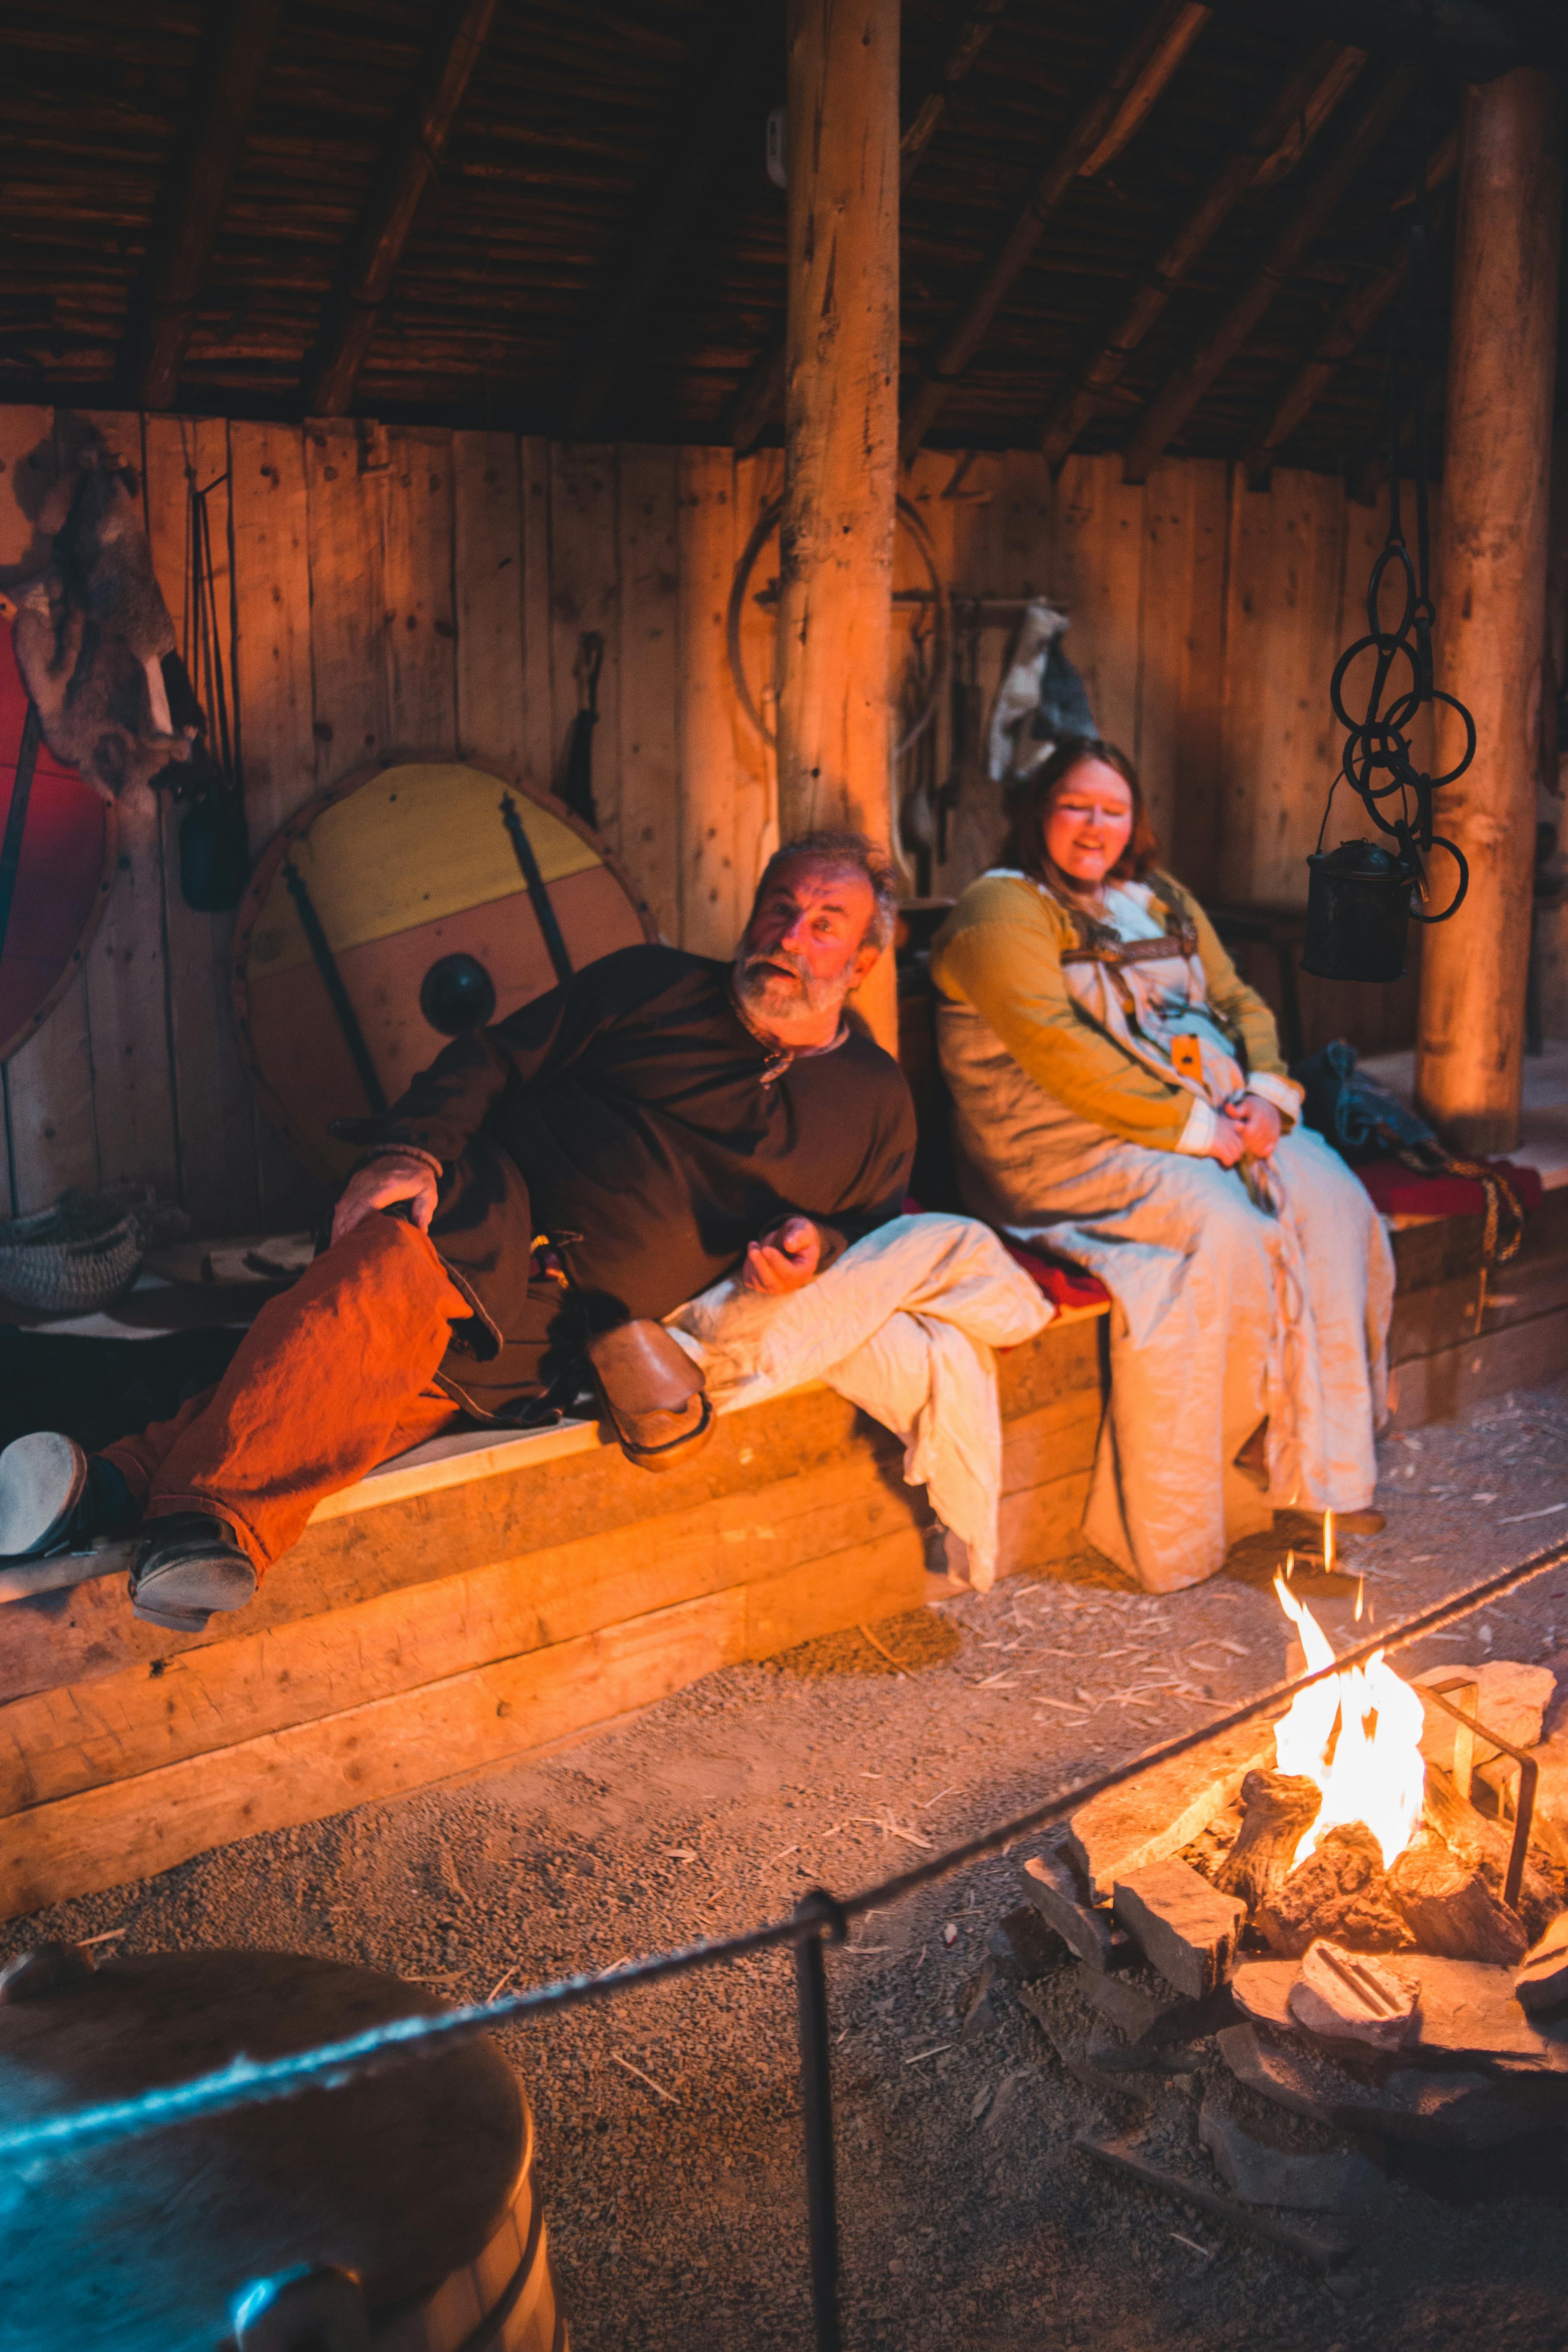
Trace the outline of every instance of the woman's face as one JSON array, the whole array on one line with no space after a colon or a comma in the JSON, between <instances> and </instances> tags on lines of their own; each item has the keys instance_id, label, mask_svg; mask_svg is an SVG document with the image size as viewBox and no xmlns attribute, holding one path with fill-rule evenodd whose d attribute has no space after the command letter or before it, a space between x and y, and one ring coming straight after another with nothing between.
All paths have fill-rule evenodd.
<instances>
[{"instance_id":1,"label":"woman's face","mask_svg":"<svg viewBox=\"0 0 1568 2352\"><path fill-rule=\"evenodd\" d=\"M1113 768L1097 760L1086 760L1076 765L1056 787L1043 821L1043 843L1047 858L1061 874L1088 887L1097 887L1123 855L1132 833L1133 798L1127 782Z\"/></svg>"}]
</instances>

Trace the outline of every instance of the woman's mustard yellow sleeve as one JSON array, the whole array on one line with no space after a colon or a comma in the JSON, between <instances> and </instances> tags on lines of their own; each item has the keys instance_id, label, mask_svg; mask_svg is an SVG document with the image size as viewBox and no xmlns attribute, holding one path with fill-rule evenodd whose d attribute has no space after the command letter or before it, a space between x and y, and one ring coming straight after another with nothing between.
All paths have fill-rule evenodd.
<instances>
[{"instance_id":1,"label":"woman's mustard yellow sleeve","mask_svg":"<svg viewBox=\"0 0 1568 2352\"><path fill-rule=\"evenodd\" d=\"M1067 1108L1126 1140L1155 1149L1177 1150L1192 1112L1193 1097L1184 1088L1167 1084L1093 1026L1071 999L1060 965L1059 948L1047 929L1034 921L978 920L950 931L932 950L931 974L944 995L967 1003L981 1015L1027 1076Z\"/></svg>"}]
</instances>

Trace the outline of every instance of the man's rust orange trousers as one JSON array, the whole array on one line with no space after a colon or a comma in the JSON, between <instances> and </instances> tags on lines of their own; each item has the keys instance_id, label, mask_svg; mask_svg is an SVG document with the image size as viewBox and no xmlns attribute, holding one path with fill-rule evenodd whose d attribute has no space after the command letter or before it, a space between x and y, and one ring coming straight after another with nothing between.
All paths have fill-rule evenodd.
<instances>
[{"instance_id":1,"label":"man's rust orange trousers","mask_svg":"<svg viewBox=\"0 0 1568 2352\"><path fill-rule=\"evenodd\" d=\"M102 1449L121 1472L150 1520L195 1509L226 1521L260 1575L300 1537L318 1502L357 1481L378 1464L429 1439L451 1423L458 1410L434 1381L456 1322L472 1313L426 1237L404 1222L376 1213L316 1260L290 1290L263 1306L219 1384L186 1403L174 1418Z\"/></svg>"}]
</instances>

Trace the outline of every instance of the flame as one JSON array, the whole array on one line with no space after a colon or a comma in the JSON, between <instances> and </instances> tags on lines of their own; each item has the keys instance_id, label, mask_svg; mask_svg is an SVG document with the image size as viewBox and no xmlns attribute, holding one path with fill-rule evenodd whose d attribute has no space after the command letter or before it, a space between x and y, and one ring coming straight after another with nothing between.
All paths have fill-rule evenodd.
<instances>
[{"instance_id":1,"label":"flame","mask_svg":"<svg viewBox=\"0 0 1568 2352\"><path fill-rule=\"evenodd\" d=\"M1323 1527L1323 1564L1326 1572L1333 1572L1336 1561L1332 1509L1325 1510Z\"/></svg>"},{"instance_id":2,"label":"flame","mask_svg":"<svg viewBox=\"0 0 1568 2352\"><path fill-rule=\"evenodd\" d=\"M1291 1867L1306 1860L1330 1828L1362 1822L1378 1840L1386 1869L1409 1842L1421 1813L1426 1766L1419 1745L1424 1721L1423 1705L1415 1692L1389 1668L1380 1650L1361 1668L1343 1670L1298 1695L1274 1730L1279 1769L1315 1780L1322 1796L1319 1813L1297 1846ZM1335 1654L1310 1610L1277 1575L1274 1587L1282 1607L1297 1626L1310 1673L1333 1665Z\"/></svg>"}]
</instances>

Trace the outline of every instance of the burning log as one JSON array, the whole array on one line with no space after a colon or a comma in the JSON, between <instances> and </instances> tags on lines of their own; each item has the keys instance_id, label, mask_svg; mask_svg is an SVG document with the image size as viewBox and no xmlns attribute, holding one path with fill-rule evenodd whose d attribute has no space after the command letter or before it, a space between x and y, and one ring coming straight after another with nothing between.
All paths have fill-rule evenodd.
<instances>
[{"instance_id":1,"label":"burning log","mask_svg":"<svg viewBox=\"0 0 1568 2352\"><path fill-rule=\"evenodd\" d=\"M1260 1906L1254 1921L1271 1950L1284 1957L1300 1957L1320 1936L1362 1951L1392 1951L1411 1948L1415 1939L1389 1896L1379 1842L1363 1823L1352 1822L1331 1830L1314 1852Z\"/></svg>"},{"instance_id":2,"label":"burning log","mask_svg":"<svg viewBox=\"0 0 1568 2352\"><path fill-rule=\"evenodd\" d=\"M1289 2009L1294 2021L1310 2033L1330 2041L1360 2042L1378 2052L1388 2053L1400 2049L1411 2032L1420 1990L1419 1979L1384 1962L1355 1954L1321 1940L1310 1947L1300 1975L1289 1995Z\"/></svg>"},{"instance_id":3,"label":"burning log","mask_svg":"<svg viewBox=\"0 0 1568 2352\"><path fill-rule=\"evenodd\" d=\"M1318 1783L1306 1777L1263 1769L1247 1772L1240 1792L1247 1811L1237 1841L1214 1875L1215 1886L1244 1902L1249 1913L1258 1911L1289 1874L1302 1838L1316 1818L1321 1802Z\"/></svg>"},{"instance_id":4,"label":"burning log","mask_svg":"<svg viewBox=\"0 0 1568 2352\"><path fill-rule=\"evenodd\" d=\"M1511 1832L1481 1815L1458 1793L1447 1774L1429 1763L1426 1775L1423 1820L1460 1864L1479 1872L1489 1887L1500 1897L1506 1880L1512 1843ZM1542 1856L1527 1854L1517 1908L1530 1940L1539 1937L1564 1906L1562 1874L1554 1877L1541 1866Z\"/></svg>"},{"instance_id":5,"label":"burning log","mask_svg":"<svg viewBox=\"0 0 1568 2352\"><path fill-rule=\"evenodd\" d=\"M1458 1859L1447 1844L1421 1837L1398 1855L1387 1878L1388 1893L1420 1950L1436 1955L1514 1968L1524 1958L1530 1940L1521 1919L1488 1884L1480 1870Z\"/></svg>"}]
</instances>

